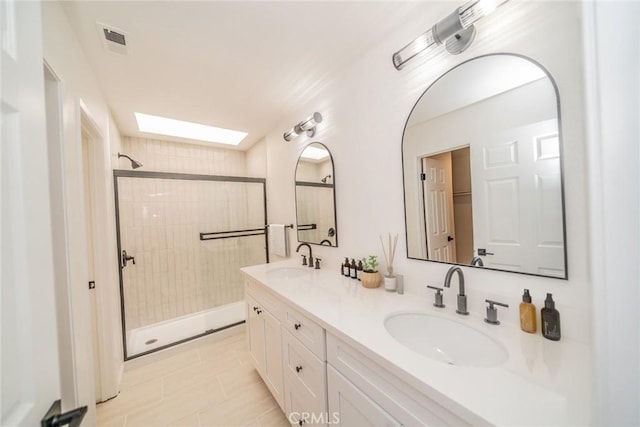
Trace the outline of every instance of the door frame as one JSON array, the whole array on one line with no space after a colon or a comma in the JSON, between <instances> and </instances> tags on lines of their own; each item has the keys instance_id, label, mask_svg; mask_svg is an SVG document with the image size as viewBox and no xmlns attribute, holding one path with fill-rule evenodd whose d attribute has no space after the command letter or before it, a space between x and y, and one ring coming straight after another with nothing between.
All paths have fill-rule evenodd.
<instances>
[{"instance_id":1,"label":"door frame","mask_svg":"<svg viewBox=\"0 0 640 427\"><path fill-rule=\"evenodd\" d=\"M84 192L82 192L82 207L88 202L92 204L93 222L92 220L93 247L85 249L93 251L94 267L94 278L86 279L95 281L96 310L97 336L91 339L97 341L99 351L94 362L99 364L99 376L96 380L100 382L99 393L96 397L96 402L108 400L118 394L124 367L122 360L122 348L116 332L120 327L120 320L116 313L117 301L117 278L115 269L109 260L115 244L111 230L115 227L113 219L109 217L111 194L109 175L111 171L108 139L84 101L79 97L76 107L77 121L78 125L76 131L78 152L82 154L83 134L88 137L87 152L92 169L88 171L90 175L90 191L93 197L91 201L84 201ZM91 317L89 301L87 292L87 313ZM90 317L86 318L82 315L82 321L90 323ZM82 156L80 156L82 168L86 167ZM82 170L79 176L84 180ZM86 266L87 261L86 256L83 261ZM88 290L88 283L84 283L87 287L83 289ZM84 235L83 244L87 241Z\"/></svg>"},{"instance_id":2,"label":"door frame","mask_svg":"<svg viewBox=\"0 0 640 427\"><path fill-rule=\"evenodd\" d=\"M57 331L59 345L60 361L61 400L64 408L76 407L79 403L78 380L76 365L71 291L72 293L69 259L69 233L68 218L66 206L66 196L63 124L62 81L53 68L44 59L43 64L45 87L45 104L47 123L47 152L49 171L49 179L52 231L52 240L54 251L54 276L56 297Z\"/></svg>"}]
</instances>

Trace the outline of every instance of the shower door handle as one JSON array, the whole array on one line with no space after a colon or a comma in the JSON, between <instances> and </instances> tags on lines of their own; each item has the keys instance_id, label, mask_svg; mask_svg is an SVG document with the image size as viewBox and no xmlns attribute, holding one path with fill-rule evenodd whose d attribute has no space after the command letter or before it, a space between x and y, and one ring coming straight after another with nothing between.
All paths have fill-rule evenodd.
<instances>
[{"instance_id":1,"label":"shower door handle","mask_svg":"<svg viewBox=\"0 0 640 427\"><path fill-rule=\"evenodd\" d=\"M122 253L121 257L122 263L121 262L122 268L123 268L127 266L127 262L130 261L135 265L135 257L127 254L126 250L123 250Z\"/></svg>"}]
</instances>

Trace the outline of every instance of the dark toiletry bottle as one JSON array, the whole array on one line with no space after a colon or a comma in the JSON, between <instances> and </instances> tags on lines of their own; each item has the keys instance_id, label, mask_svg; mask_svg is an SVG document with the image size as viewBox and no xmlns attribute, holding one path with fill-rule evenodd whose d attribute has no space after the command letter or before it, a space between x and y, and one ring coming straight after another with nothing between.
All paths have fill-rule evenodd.
<instances>
[{"instance_id":1,"label":"dark toiletry bottle","mask_svg":"<svg viewBox=\"0 0 640 427\"><path fill-rule=\"evenodd\" d=\"M357 279L360 280L361 280L361 275L363 271L363 264L361 260L358 261L357 270Z\"/></svg>"},{"instance_id":2,"label":"dark toiletry bottle","mask_svg":"<svg viewBox=\"0 0 640 427\"><path fill-rule=\"evenodd\" d=\"M357 279L357 266L354 258L351 260L350 269L350 277L353 279Z\"/></svg>"},{"instance_id":3,"label":"dark toiletry bottle","mask_svg":"<svg viewBox=\"0 0 640 427\"><path fill-rule=\"evenodd\" d=\"M343 273L345 277L350 277L350 263L348 259L348 257L345 257Z\"/></svg>"},{"instance_id":4,"label":"dark toiletry bottle","mask_svg":"<svg viewBox=\"0 0 640 427\"><path fill-rule=\"evenodd\" d=\"M528 289L524 289L524 293L522 297L522 302L519 307L520 315L520 324L522 331L530 333L535 333L537 329L536 310L535 306L531 302L532 300Z\"/></svg>"},{"instance_id":5,"label":"dark toiletry bottle","mask_svg":"<svg viewBox=\"0 0 640 427\"><path fill-rule=\"evenodd\" d=\"M561 337L560 314L555 308L555 304L552 298L552 294L548 292L545 301L545 307L541 309L541 321L542 333L545 338L555 341L559 341Z\"/></svg>"},{"instance_id":6,"label":"dark toiletry bottle","mask_svg":"<svg viewBox=\"0 0 640 427\"><path fill-rule=\"evenodd\" d=\"M345 269L345 264L343 261L341 264L341 275L344 275Z\"/></svg>"}]
</instances>

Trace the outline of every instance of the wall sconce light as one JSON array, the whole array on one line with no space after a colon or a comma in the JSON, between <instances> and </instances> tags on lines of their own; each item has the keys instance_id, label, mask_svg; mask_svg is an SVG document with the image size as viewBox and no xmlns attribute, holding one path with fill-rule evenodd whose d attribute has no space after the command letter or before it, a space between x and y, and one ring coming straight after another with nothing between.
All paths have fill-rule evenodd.
<instances>
[{"instance_id":1,"label":"wall sconce light","mask_svg":"<svg viewBox=\"0 0 640 427\"><path fill-rule=\"evenodd\" d=\"M440 45L444 43L447 51L452 54L458 54L466 50L473 42L476 32L474 23L490 13L508 0L471 0L438 22L431 28L397 52L392 55L393 63L396 69L401 70L408 61L435 45Z\"/></svg>"},{"instance_id":2,"label":"wall sconce light","mask_svg":"<svg viewBox=\"0 0 640 427\"><path fill-rule=\"evenodd\" d=\"M290 141L297 136L306 131L307 136L312 137L314 136L316 131L316 127L318 123L322 122L322 116L319 112L315 112L311 116L295 125L293 128L283 134L284 141Z\"/></svg>"}]
</instances>

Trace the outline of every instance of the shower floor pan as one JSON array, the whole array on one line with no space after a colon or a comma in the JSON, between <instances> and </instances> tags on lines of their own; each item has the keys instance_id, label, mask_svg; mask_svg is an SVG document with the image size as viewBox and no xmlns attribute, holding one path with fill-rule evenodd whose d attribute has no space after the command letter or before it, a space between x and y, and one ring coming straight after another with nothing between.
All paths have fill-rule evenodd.
<instances>
[{"instance_id":1,"label":"shower floor pan","mask_svg":"<svg viewBox=\"0 0 640 427\"><path fill-rule=\"evenodd\" d=\"M185 341L244 321L245 315L244 300L212 309L191 314L128 331L126 342L127 347L126 354L127 359Z\"/></svg>"}]
</instances>

